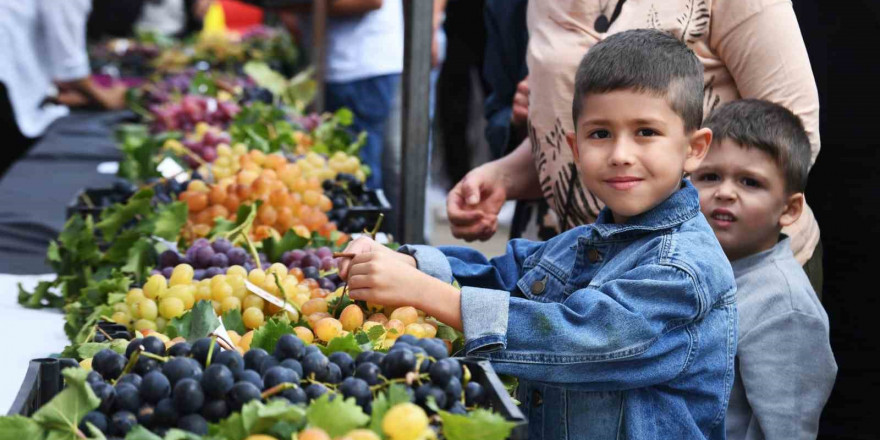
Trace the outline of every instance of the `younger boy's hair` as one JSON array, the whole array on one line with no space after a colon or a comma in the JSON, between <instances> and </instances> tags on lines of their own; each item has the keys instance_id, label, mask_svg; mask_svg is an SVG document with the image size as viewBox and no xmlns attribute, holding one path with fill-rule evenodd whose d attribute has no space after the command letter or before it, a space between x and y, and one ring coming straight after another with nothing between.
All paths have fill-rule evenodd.
<instances>
[{"instance_id":1,"label":"younger boy's hair","mask_svg":"<svg viewBox=\"0 0 880 440\"><path fill-rule=\"evenodd\" d=\"M785 107L766 101L754 99L743 99L730 102L714 110L702 124L713 131L713 142L720 142L725 139L731 140L745 148L756 148L767 153L774 159L784 175L786 190L789 194L804 192L807 185L811 157L810 142L801 120Z\"/></svg>"},{"instance_id":2,"label":"younger boy's hair","mask_svg":"<svg viewBox=\"0 0 880 440\"><path fill-rule=\"evenodd\" d=\"M686 132L699 129L703 116L703 66L691 49L671 35L656 30L638 29L614 34L593 46L583 58L579 65L575 78L575 90L572 107L572 112L575 128L586 97L590 94L626 90L653 94L666 98L674 111L683 119Z\"/></svg>"}]
</instances>

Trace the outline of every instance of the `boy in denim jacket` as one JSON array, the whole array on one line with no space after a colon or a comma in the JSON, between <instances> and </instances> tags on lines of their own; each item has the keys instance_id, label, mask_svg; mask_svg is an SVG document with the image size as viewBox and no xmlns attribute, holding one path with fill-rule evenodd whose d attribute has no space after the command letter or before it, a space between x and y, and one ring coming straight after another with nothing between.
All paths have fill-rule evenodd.
<instances>
[{"instance_id":1,"label":"boy in denim jacket","mask_svg":"<svg viewBox=\"0 0 880 440\"><path fill-rule=\"evenodd\" d=\"M692 177L693 184L698 188L702 209L732 264L737 285L739 330L735 377L726 423L728 439L813 439L817 436L820 416L834 384L837 368L830 344L828 317L802 268L793 255L788 237L780 233L782 228L795 222L801 214L810 161L810 143L800 120L790 111L778 105L758 100L739 100L716 109L703 124L714 132L711 151Z\"/></svg>"},{"instance_id":2,"label":"boy in denim jacket","mask_svg":"<svg viewBox=\"0 0 880 440\"><path fill-rule=\"evenodd\" d=\"M489 358L497 372L519 377L518 397L529 420L529 439L724 439L724 418L732 382L737 329L734 280L731 267L700 209L697 191L683 176L697 168L711 144L711 130L702 128L702 66L692 51L672 36L651 30L635 30L612 35L589 51L578 68L573 106L576 133L568 139L584 183L606 206L595 223L575 228L546 242L511 240L505 255L489 260L471 248L407 246L395 253L365 238L354 241L346 250L359 255L341 264L341 275L348 280L351 298L393 306L411 305L464 332L466 355ZM460 291L449 283L454 279L463 286Z\"/></svg>"}]
</instances>

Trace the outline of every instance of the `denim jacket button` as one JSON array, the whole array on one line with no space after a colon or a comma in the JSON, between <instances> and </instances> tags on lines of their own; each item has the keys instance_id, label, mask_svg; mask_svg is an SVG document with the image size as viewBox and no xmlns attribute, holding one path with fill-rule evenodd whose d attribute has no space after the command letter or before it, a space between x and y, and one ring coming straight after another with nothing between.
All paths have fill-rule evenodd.
<instances>
[{"instance_id":1,"label":"denim jacket button","mask_svg":"<svg viewBox=\"0 0 880 440\"><path fill-rule=\"evenodd\" d=\"M531 403L533 407L539 407L541 406L543 402L542 397L540 391L536 389L537 390L533 390L532 396Z\"/></svg>"},{"instance_id":2,"label":"denim jacket button","mask_svg":"<svg viewBox=\"0 0 880 440\"><path fill-rule=\"evenodd\" d=\"M591 263L595 263L599 261L601 257L601 255L597 249L593 248L589 249L587 254L588 258Z\"/></svg>"},{"instance_id":3,"label":"denim jacket button","mask_svg":"<svg viewBox=\"0 0 880 440\"><path fill-rule=\"evenodd\" d=\"M546 275L542 280L538 280L532 283L531 288L531 293L535 295L539 295L543 293L545 289L547 279Z\"/></svg>"}]
</instances>

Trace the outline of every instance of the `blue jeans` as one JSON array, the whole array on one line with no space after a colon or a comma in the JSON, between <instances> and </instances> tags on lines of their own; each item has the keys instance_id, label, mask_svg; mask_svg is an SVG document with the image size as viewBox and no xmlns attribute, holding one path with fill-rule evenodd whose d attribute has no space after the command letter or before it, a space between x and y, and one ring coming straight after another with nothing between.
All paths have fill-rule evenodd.
<instances>
[{"instance_id":1,"label":"blue jeans","mask_svg":"<svg viewBox=\"0 0 880 440\"><path fill-rule=\"evenodd\" d=\"M384 146L384 129L390 113L392 100L400 79L399 73L340 83L326 83L326 107L328 111L334 111L342 107L348 107L354 114L354 122L352 127L356 132L367 131L366 143L359 152L362 162L368 165L372 171L367 181L367 187L372 188L382 188L382 153Z\"/></svg>"}]
</instances>

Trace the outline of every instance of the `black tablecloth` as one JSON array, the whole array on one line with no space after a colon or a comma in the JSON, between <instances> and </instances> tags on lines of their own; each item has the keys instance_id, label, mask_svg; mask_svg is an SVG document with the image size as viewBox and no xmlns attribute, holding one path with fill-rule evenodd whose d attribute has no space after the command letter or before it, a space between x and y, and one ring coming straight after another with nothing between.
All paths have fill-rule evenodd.
<instances>
[{"instance_id":1,"label":"black tablecloth","mask_svg":"<svg viewBox=\"0 0 880 440\"><path fill-rule=\"evenodd\" d=\"M25 274L46 273L51 271L44 258L49 241L55 239L65 223L65 209L80 189L88 187L95 188L110 187L116 179L114 175L99 174L97 168L100 163L119 160L120 155L113 142L113 127L131 117L130 112L77 112L54 123L43 137L27 154L24 158L13 165L0 181L0 273Z\"/></svg>"}]
</instances>

